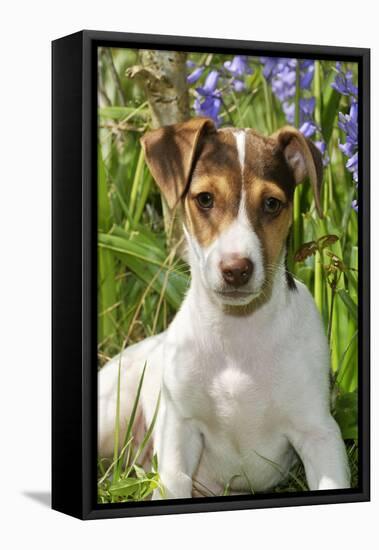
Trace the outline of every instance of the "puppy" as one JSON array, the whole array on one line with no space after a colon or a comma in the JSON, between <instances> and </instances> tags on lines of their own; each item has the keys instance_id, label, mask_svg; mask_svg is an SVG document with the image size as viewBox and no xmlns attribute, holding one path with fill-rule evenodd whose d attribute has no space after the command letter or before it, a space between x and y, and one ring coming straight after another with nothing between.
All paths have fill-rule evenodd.
<instances>
[{"instance_id":1,"label":"puppy","mask_svg":"<svg viewBox=\"0 0 379 550\"><path fill-rule=\"evenodd\" d=\"M118 369L121 364L121 436L125 429L143 366L147 364L145 379L142 389L140 414L150 424L160 390L161 400L154 436L154 449L158 457L159 471L167 499L192 497L194 480L210 494L221 495L226 485L234 492L268 491L287 478L291 466L299 457L304 465L310 490L349 488L350 477L345 447L338 427L330 412L329 397L329 349L320 317L311 295L303 284L293 279L286 269L286 244L292 221L294 188L308 176L313 190L316 208L321 216L320 195L322 164L319 151L294 128L285 127L270 137L265 137L250 129L239 130L231 128L217 130L210 119L198 118L149 132L141 139L147 163L170 208L181 209L191 271L190 288L174 320L166 331L130 347L107 364L99 373L99 456L112 455ZM162 497L157 490L153 498Z\"/></svg>"}]
</instances>

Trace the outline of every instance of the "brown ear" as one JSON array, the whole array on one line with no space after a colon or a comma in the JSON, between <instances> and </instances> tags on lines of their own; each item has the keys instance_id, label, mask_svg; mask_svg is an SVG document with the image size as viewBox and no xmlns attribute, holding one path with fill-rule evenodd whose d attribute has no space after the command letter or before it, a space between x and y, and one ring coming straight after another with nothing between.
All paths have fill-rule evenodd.
<instances>
[{"instance_id":1,"label":"brown ear","mask_svg":"<svg viewBox=\"0 0 379 550\"><path fill-rule=\"evenodd\" d=\"M311 183L315 201L316 208L320 218L323 218L323 213L321 205L321 189L323 177L323 170L322 155L315 145L308 139L303 136L300 131L290 126L286 126L276 132L272 137L278 141L279 145L283 152L287 162L293 173L296 184L300 183L308 176Z\"/></svg>"},{"instance_id":2,"label":"brown ear","mask_svg":"<svg viewBox=\"0 0 379 550\"><path fill-rule=\"evenodd\" d=\"M191 172L199 139L206 129L212 131L215 127L211 119L205 118L195 118L185 122L167 126L147 132L141 139L141 143L144 150L146 162L156 182L166 199L169 208L174 208L186 189Z\"/></svg>"}]
</instances>

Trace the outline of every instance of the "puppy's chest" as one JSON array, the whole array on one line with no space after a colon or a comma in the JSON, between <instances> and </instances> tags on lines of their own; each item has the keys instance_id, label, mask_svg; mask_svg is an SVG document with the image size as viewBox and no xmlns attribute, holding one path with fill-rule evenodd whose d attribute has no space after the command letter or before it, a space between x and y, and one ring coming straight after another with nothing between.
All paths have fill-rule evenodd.
<instances>
[{"instance_id":1,"label":"puppy's chest","mask_svg":"<svg viewBox=\"0 0 379 550\"><path fill-rule=\"evenodd\" d=\"M176 370L176 376L171 381L171 389L174 394L176 403L180 404L183 415L197 420L213 430L235 429L237 425L245 424L251 429L255 427L261 427L271 422L276 413L278 403L283 400L283 393L285 389L281 380L281 370L277 355L269 351L256 348L248 351L243 349L228 350L224 348L211 352L196 352L182 362Z\"/></svg>"}]
</instances>

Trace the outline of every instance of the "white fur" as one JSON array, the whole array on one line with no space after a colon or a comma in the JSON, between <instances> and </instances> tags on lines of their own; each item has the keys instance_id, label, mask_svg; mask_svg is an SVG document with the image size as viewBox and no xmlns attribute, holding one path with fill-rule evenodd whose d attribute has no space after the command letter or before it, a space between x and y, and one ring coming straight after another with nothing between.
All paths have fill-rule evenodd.
<instances>
[{"instance_id":1,"label":"white fur","mask_svg":"<svg viewBox=\"0 0 379 550\"><path fill-rule=\"evenodd\" d=\"M238 156L241 168L242 176L243 174L244 165L245 159L246 137L245 131L243 130L239 130L234 132L236 143Z\"/></svg>"},{"instance_id":2,"label":"white fur","mask_svg":"<svg viewBox=\"0 0 379 550\"><path fill-rule=\"evenodd\" d=\"M329 403L329 351L321 320L310 293L303 284L296 282L297 291L288 289L282 265L276 272L271 299L249 316L232 316L224 313L214 293L223 286L218 266L220 259L234 252L250 258L254 265L254 274L249 284L250 298L259 293L265 277L260 243L247 218L242 195L238 218L208 249L204 249L185 231L188 242L192 278L190 288L179 311L167 331L128 348L99 371L99 455L104 456L112 454L118 367L121 366L121 418L126 419L130 413L140 373L147 360L147 368L142 393L142 405L148 424L152 417L159 390L163 390L154 439L162 481L170 498L191 497L193 480L199 481L214 494L220 494L229 482L233 491L246 492L267 490L284 481L298 454L304 465L310 490L349 488L349 472L345 449L338 426L330 414ZM237 140L240 161L243 165L242 139L238 133ZM125 421L121 431L121 441L125 428Z\"/></svg>"}]
</instances>

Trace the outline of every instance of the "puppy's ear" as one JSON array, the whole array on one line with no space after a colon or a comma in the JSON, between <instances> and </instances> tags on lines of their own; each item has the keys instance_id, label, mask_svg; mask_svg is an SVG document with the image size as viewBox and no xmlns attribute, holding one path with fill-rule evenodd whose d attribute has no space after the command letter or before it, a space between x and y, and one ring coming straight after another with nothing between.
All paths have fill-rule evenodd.
<instances>
[{"instance_id":1,"label":"puppy's ear","mask_svg":"<svg viewBox=\"0 0 379 550\"><path fill-rule=\"evenodd\" d=\"M191 173L199 140L205 132L215 131L213 120L206 118L195 118L185 122L167 126L147 132L141 139L141 143L144 150L146 162L156 182L166 199L168 205L171 209L176 205L186 189Z\"/></svg>"},{"instance_id":2,"label":"puppy's ear","mask_svg":"<svg viewBox=\"0 0 379 550\"><path fill-rule=\"evenodd\" d=\"M321 205L321 189L323 177L323 170L322 155L315 145L308 139L303 136L298 130L290 126L286 126L274 133L271 137L277 140L280 148L283 152L286 160L293 173L296 184L300 183L308 176L311 183L315 201L316 208L320 218L324 218Z\"/></svg>"}]
</instances>

